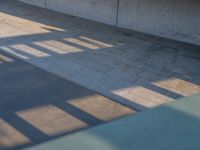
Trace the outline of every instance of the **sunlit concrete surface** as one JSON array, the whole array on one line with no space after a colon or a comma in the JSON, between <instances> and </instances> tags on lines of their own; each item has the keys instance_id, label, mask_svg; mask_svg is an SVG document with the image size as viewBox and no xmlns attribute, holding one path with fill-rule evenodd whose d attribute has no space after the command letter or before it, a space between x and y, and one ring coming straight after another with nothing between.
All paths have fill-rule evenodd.
<instances>
[{"instance_id":1,"label":"sunlit concrete surface","mask_svg":"<svg viewBox=\"0 0 200 150\"><path fill-rule=\"evenodd\" d=\"M146 112L139 113L133 116L132 115L122 119L87 130L78 133L53 140L43 144L26 149L29 150L61 150L65 149L70 150L75 150L79 149L86 150L148 150L198 150L200 147L199 139L200 137L200 128L199 130L200 122L200 94L194 96L185 98L180 100Z\"/></svg>"},{"instance_id":2,"label":"sunlit concrete surface","mask_svg":"<svg viewBox=\"0 0 200 150\"><path fill-rule=\"evenodd\" d=\"M127 30L119 29L102 24L38 8L15 1L5 1L0 1L0 50L13 55L25 61L35 65L57 75L86 87L127 105L138 110L142 110L160 105L179 98L193 94L200 91L200 47L195 45L188 44L139 33ZM27 118L27 114L21 113L22 117ZM75 100L72 105L77 106ZM83 107L87 110L87 106Z\"/></svg>"},{"instance_id":3,"label":"sunlit concrete surface","mask_svg":"<svg viewBox=\"0 0 200 150\"><path fill-rule=\"evenodd\" d=\"M110 99L100 95L92 91L72 82L59 77L41 69L10 56L10 55L0 52L0 61L1 59L0 68L0 150L6 149L7 150L20 149L23 147L31 146L43 142L77 131L84 128L87 128L101 124L117 118L131 114L135 112L135 110L120 104Z\"/></svg>"}]
</instances>

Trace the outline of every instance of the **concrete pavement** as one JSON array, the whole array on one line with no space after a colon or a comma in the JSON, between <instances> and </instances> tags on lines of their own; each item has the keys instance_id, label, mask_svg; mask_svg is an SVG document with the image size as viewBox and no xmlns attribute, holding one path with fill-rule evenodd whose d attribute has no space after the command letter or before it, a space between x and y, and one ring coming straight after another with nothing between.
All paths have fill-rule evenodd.
<instances>
[{"instance_id":1,"label":"concrete pavement","mask_svg":"<svg viewBox=\"0 0 200 150\"><path fill-rule=\"evenodd\" d=\"M123 116L134 113L135 111L112 100L102 96L88 89L38 68L34 66L21 61L4 53L0 52L0 106L0 149L20 149L23 147L29 146L50 140L60 136L62 136L84 128L92 127Z\"/></svg>"},{"instance_id":2,"label":"concrete pavement","mask_svg":"<svg viewBox=\"0 0 200 150\"><path fill-rule=\"evenodd\" d=\"M70 80L125 104L139 110L143 110L147 108L154 107L159 105L181 97L190 95L200 91L200 72L199 68L200 62L200 47L198 46L179 42L130 31L117 29L109 26L77 18L34 7L14 1L1 1L0 10L0 49L6 52L64 78Z\"/></svg>"},{"instance_id":3,"label":"concrete pavement","mask_svg":"<svg viewBox=\"0 0 200 150\"><path fill-rule=\"evenodd\" d=\"M90 21L30 6L15 1L3 0L0 3L0 96L0 143L1 149L17 149L47 141L84 128L97 125L105 122L134 112L135 109L141 111L191 95L200 91L200 46L175 41L121 29ZM158 115L163 119L163 117L158 111ZM118 102L125 104L121 106Z\"/></svg>"},{"instance_id":4,"label":"concrete pavement","mask_svg":"<svg viewBox=\"0 0 200 150\"><path fill-rule=\"evenodd\" d=\"M1 1L0 10L0 49L21 59L55 74L114 99L140 111L163 104L176 99L193 94L200 91L200 72L199 68L200 64L200 46L189 44L166 39L121 29L120 30L106 25L42 9L31 6L15 1Z\"/></svg>"}]
</instances>

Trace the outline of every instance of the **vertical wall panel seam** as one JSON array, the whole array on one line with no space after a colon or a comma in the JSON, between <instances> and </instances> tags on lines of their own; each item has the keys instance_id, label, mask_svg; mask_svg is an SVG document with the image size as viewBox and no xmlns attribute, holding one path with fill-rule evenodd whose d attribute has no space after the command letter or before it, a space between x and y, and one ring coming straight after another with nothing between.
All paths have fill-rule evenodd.
<instances>
[{"instance_id":1,"label":"vertical wall panel seam","mask_svg":"<svg viewBox=\"0 0 200 150\"><path fill-rule=\"evenodd\" d=\"M45 7L47 10L47 0L45 0Z\"/></svg>"},{"instance_id":2,"label":"vertical wall panel seam","mask_svg":"<svg viewBox=\"0 0 200 150\"><path fill-rule=\"evenodd\" d=\"M116 19L115 26L118 26L119 14L119 10L120 0L117 0L117 6L116 15Z\"/></svg>"}]
</instances>

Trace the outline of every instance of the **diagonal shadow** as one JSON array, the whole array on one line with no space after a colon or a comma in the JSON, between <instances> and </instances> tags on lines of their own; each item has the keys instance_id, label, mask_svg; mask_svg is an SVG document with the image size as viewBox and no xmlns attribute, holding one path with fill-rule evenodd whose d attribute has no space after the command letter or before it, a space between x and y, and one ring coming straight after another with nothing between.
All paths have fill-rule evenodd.
<instances>
[{"instance_id":1,"label":"diagonal shadow","mask_svg":"<svg viewBox=\"0 0 200 150\"><path fill-rule=\"evenodd\" d=\"M49 28L45 26L41 27L42 28L48 30L48 33L43 33L10 37L2 37L0 45L4 47L12 48L14 52L27 56L32 59L44 62L47 60L60 60L70 60L74 58L80 63L78 60L83 58L88 59L97 58L96 53L99 56L103 56L101 61L107 64L111 61L111 63L115 63L112 61L112 57L116 57L116 65L120 65L124 63L128 63L132 62L133 64L137 62L138 64L144 67L138 71L136 71L133 73L140 76L141 71L146 69L151 72L159 74L153 78L147 78L145 84L141 84L133 83L132 86L146 86L148 89L174 99L183 96L177 93L147 83L158 81L162 81L170 77L176 77L180 79L185 80L198 85L199 83L199 79L198 75L200 74L196 67L186 67L184 66L179 67L180 64L178 63L173 67L174 63L180 57L184 59L185 55L193 60L195 53L199 54L199 46L184 43L175 41L137 33L131 31L129 39L124 35L125 30L119 32L111 27L97 23L89 22L90 27L87 26L88 22L82 19L72 17L58 13L49 11L26 5L21 3L8 1L3 5L5 6L0 8L2 12L23 18L27 20L30 20L55 27L55 29ZM49 41L47 40L51 40L59 42L65 45L71 46L83 50L79 52L63 54L57 54L46 48L36 45L35 42ZM101 47L97 50L95 52L92 50L79 44L74 43L64 40L64 38L70 38L81 39L81 40L95 45L95 43L79 37L81 36L88 37L91 39L108 43L114 47ZM16 48L9 47L17 44L22 44L41 51L50 54L50 58L42 58L40 59L25 52L23 52ZM133 49L129 49L126 51L122 50L127 49L126 44L132 40L136 40L141 39L144 41L149 41L154 43L147 48L137 50ZM128 87L126 84L120 84L107 89L110 91L116 90ZM170 67L177 69L176 68L177 67L185 72L187 71L186 75L190 78L185 78L182 74L184 73L174 73ZM163 55L168 53L175 53L175 54L173 59L167 57L160 61L160 54ZM112 93L108 93L120 101L121 98L124 104L127 104L127 99ZM119 36L122 41L120 45L112 40L110 40L116 36ZM126 59L120 56L115 54L118 50L122 56L129 51L131 55L128 55ZM15 5L19 6L15 13L6 8L14 7ZM97 28L96 32L91 31L91 26ZM39 14L35 14L34 11L39 10L42 12ZM27 9L29 13L33 13L31 16L26 14ZM198 64L198 57L195 56L196 64ZM166 76L162 74L168 74L169 71L170 76ZM131 103L135 107L139 104ZM134 38L130 36L135 34ZM149 54L152 56L148 59ZM105 33L109 29L109 33ZM73 25L78 24L78 27ZM59 27L62 30L58 30ZM189 45L190 49L187 49ZM177 55L178 52L181 55ZM52 19L56 21L51 21ZM102 27L102 29L97 27ZM167 63L171 61L172 63ZM64 22L67 20L67 23ZM190 68L190 71L187 70ZM97 70L101 68L97 68Z\"/></svg>"},{"instance_id":2,"label":"diagonal shadow","mask_svg":"<svg viewBox=\"0 0 200 150\"><path fill-rule=\"evenodd\" d=\"M199 46L189 44L138 33L129 31L131 36L126 36L127 30L117 30L111 27L77 18L72 17L30 6L14 1L1 1L0 10L1 12L38 23L42 23L40 29L44 29L46 33L38 33L27 35L4 36L0 38L0 47L11 49L16 54L28 57L28 61L32 63L41 62L51 68L59 68L58 74L68 69L67 66L72 69L76 68L77 74L81 74L81 80L86 80L87 75L96 76L94 83L90 82L94 86L97 80L103 85L102 89L108 93L113 99L103 98L113 104L113 101L120 102L129 107L138 110L145 110L146 107L131 101L127 98L113 93L112 91L127 88L140 86L159 94L171 98L176 99L184 96L171 90L156 86L152 82L167 80L172 77L184 80L198 86L200 83L200 72L198 68L199 64L200 48ZM31 110L35 108L51 105L56 108L71 115L89 126L100 124L105 121L67 102L75 99L79 99L96 95L96 93L75 83L63 79L36 67L28 64L0 51L0 53L13 59L15 61L10 63L4 62L0 65L0 103L1 117L15 128L31 139L33 145L38 143L79 130L81 128L70 131L64 131L55 135L47 135L33 123L24 119L16 114L18 112ZM35 43L42 42L49 41L59 42L62 45L69 46L82 50L74 53L67 52L64 54L59 54L46 47L41 47ZM15 46L21 44L48 54L50 56L40 57L29 53L29 49L22 50ZM80 40L97 47L95 50L63 39L72 38ZM106 65L113 68L100 74L95 73L104 69L97 65L93 65L93 63ZM86 62L93 67L93 71L82 74L86 69ZM116 80L101 80L102 74L106 74L106 78L111 71L111 78ZM57 49L68 50L65 47L54 45ZM77 68L70 63L71 59L78 67ZM110 46L103 46L97 43L101 42ZM90 41L80 37L87 37ZM138 82L143 78L145 82ZM64 67L62 67L62 63L66 63ZM17 28L15 30L25 31ZM129 82L119 82L124 80ZM114 72L115 69L120 72ZM31 111L31 115L35 114ZM131 80L126 79L131 77ZM92 42L94 40L98 42Z\"/></svg>"},{"instance_id":3,"label":"diagonal shadow","mask_svg":"<svg viewBox=\"0 0 200 150\"><path fill-rule=\"evenodd\" d=\"M65 80L45 71L26 63L19 60L5 53L1 52L1 55L8 57L14 61L10 62L3 62L0 66L1 71L0 74L0 80L1 84L0 89L0 118L2 119L32 141L29 144L25 143L26 144L16 145L10 149L20 149L20 148L36 144L61 136L83 129L86 126L79 126L77 121L72 124L77 128L71 128L68 130L56 133L55 135L49 135L48 132L46 134L45 131L39 124L47 119L52 116L47 116L42 118L38 120L37 118L39 118L45 114L45 112L53 113L53 115L56 115L54 109L47 109L46 111L42 111L40 115L33 115L42 108L50 105L56 108L56 112L62 112L56 119L60 120L62 118L59 128L65 128L65 124L63 124L62 120L70 121L74 121L71 119L66 120L67 118L66 114L69 114L75 118L85 123L89 127L104 123L104 121L91 114L84 111L79 108L68 103L67 101L79 98L80 100L83 96L85 100L86 98L91 96L96 95L96 93L88 89L74 83L70 81ZM102 99L107 101L112 104L113 104L112 100L102 96ZM24 114L28 113L29 117L24 119L20 114L20 113ZM50 124L54 124L54 122L49 122L49 126L53 129L58 128L55 126L51 127ZM11 131L7 130L6 136ZM62 117L63 112L68 112L63 116ZM46 124L44 128L49 128ZM125 107L121 105L119 107ZM0 149L4 149L2 146ZM53 120L56 122L58 120ZM0 127L0 132L2 130ZM0 137L0 139L4 137Z\"/></svg>"}]
</instances>

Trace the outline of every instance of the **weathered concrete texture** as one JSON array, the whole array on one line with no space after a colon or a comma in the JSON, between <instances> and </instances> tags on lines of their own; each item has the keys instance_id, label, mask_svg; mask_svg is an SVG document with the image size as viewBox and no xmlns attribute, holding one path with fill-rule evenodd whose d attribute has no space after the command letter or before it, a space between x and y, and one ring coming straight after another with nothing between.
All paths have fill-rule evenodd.
<instances>
[{"instance_id":1,"label":"weathered concrete texture","mask_svg":"<svg viewBox=\"0 0 200 150\"><path fill-rule=\"evenodd\" d=\"M0 149L17 149L21 147L30 145L46 141L50 139L88 127L94 126L132 113L134 112L134 110L113 101L79 85L61 78L10 56L4 53L0 52L0 96Z\"/></svg>"},{"instance_id":2,"label":"weathered concrete texture","mask_svg":"<svg viewBox=\"0 0 200 150\"><path fill-rule=\"evenodd\" d=\"M69 14L70 15L78 16L81 17L97 21L109 24L114 25L116 21L117 2L117 0L47 0L47 6L46 8Z\"/></svg>"},{"instance_id":3,"label":"weathered concrete texture","mask_svg":"<svg viewBox=\"0 0 200 150\"><path fill-rule=\"evenodd\" d=\"M48 9L54 10L60 12L75 16L82 17L88 19L113 25L115 25L116 21L117 4L117 0L21 0L19 1L23 2L37 6L44 7Z\"/></svg>"},{"instance_id":4,"label":"weathered concrete texture","mask_svg":"<svg viewBox=\"0 0 200 150\"><path fill-rule=\"evenodd\" d=\"M139 31L156 35L169 38L187 42L191 43L200 44L200 1L196 0L190 1L192 0L121 0L119 7L119 19L118 24L119 26Z\"/></svg>"},{"instance_id":5,"label":"weathered concrete texture","mask_svg":"<svg viewBox=\"0 0 200 150\"><path fill-rule=\"evenodd\" d=\"M118 7L118 0L54 0L21 0L21 1L40 6L68 14L85 18L109 24L116 25L117 21L117 26L151 34L169 38L177 40L196 44L200 45L200 1L198 0L148 0L119 0L119 10Z\"/></svg>"},{"instance_id":6,"label":"weathered concrete texture","mask_svg":"<svg viewBox=\"0 0 200 150\"><path fill-rule=\"evenodd\" d=\"M46 8L46 0L21 0L19 1L23 2L33 5L41 7Z\"/></svg>"},{"instance_id":7,"label":"weathered concrete texture","mask_svg":"<svg viewBox=\"0 0 200 150\"><path fill-rule=\"evenodd\" d=\"M113 27L82 19L65 15L47 10L34 7L29 5L14 1L1 1L0 10L0 49L48 71L89 88L118 101L122 102L139 110L143 110L146 108L154 107L181 97L190 95L200 91L200 47L198 46L165 39L129 31L123 30L119 30Z\"/></svg>"},{"instance_id":8,"label":"weathered concrete texture","mask_svg":"<svg viewBox=\"0 0 200 150\"><path fill-rule=\"evenodd\" d=\"M200 122L200 94L187 98L174 103L169 104L146 112L131 116L103 125L71 135L67 136L27 149L28 150L61 150L65 149L70 150L76 150L80 149L85 150L147 150L200 150L200 128L199 130Z\"/></svg>"}]
</instances>

